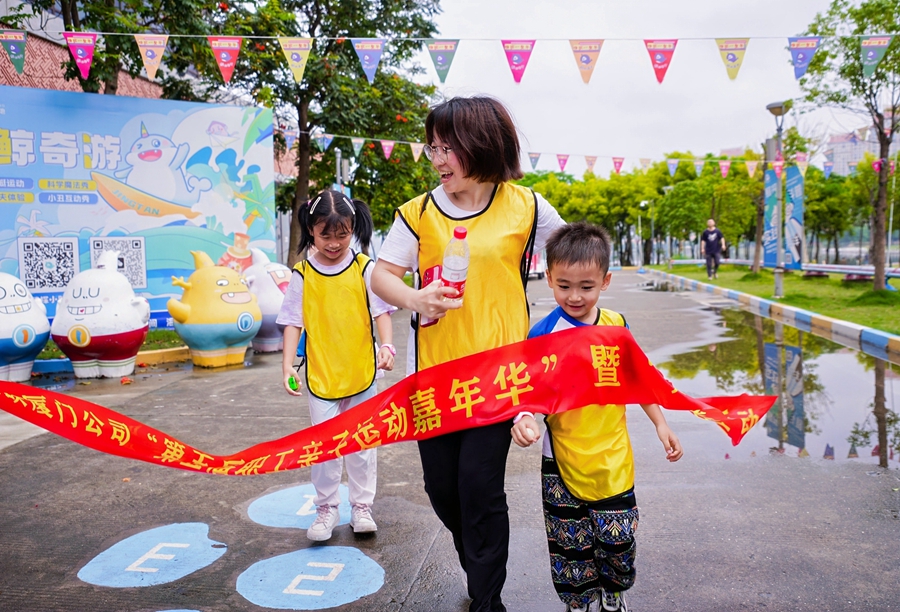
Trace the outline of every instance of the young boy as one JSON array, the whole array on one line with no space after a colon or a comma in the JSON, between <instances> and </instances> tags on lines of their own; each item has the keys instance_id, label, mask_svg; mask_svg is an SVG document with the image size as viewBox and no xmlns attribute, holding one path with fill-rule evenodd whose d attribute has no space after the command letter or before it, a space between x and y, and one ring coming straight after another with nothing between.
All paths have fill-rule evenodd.
<instances>
[{"instance_id":1,"label":"young boy","mask_svg":"<svg viewBox=\"0 0 900 612\"><path fill-rule=\"evenodd\" d=\"M554 586L568 612L583 612L587 610L627 611L622 593L634 584L635 532L638 522L638 510L634 494L634 470L632 452L627 430L624 405L591 405L580 409L546 417L547 434L543 440L542 480L543 506ZM610 284L610 239L604 228L581 222L560 227L546 244L547 279L559 307L532 328L529 338L585 325L627 325L621 314L596 307L600 295ZM669 428L658 404L641 405L655 426L670 461L678 461L683 453L679 439ZM518 416L511 434L518 446L527 447L540 438L536 420L527 412Z\"/></svg>"}]
</instances>

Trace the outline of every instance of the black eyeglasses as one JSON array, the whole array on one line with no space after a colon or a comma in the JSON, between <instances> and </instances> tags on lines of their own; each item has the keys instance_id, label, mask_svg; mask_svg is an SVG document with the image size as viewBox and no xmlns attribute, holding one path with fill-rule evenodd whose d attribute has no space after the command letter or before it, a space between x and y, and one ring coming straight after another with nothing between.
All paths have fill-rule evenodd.
<instances>
[{"instance_id":1,"label":"black eyeglasses","mask_svg":"<svg viewBox=\"0 0 900 612\"><path fill-rule=\"evenodd\" d=\"M452 148L444 146L435 147L430 145L424 145L424 151L426 158L430 161L434 161L436 157L441 157L446 160L452 150Z\"/></svg>"}]
</instances>

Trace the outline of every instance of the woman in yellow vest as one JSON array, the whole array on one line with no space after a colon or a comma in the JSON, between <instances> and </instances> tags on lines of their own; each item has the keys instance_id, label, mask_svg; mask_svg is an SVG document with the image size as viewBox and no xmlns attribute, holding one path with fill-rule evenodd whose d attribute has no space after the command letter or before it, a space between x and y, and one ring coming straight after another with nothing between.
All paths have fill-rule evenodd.
<instances>
[{"instance_id":1,"label":"woman in yellow vest","mask_svg":"<svg viewBox=\"0 0 900 612\"><path fill-rule=\"evenodd\" d=\"M329 190L321 193L299 209L300 252L314 245L316 253L296 265L276 322L284 325L283 386L290 395L301 395L293 364L301 336L301 330L305 330L306 382L311 420L314 425L333 418L377 394L375 382L377 369L391 370L396 352L392 344L391 307L369 292L373 263L369 257L350 249L354 236L362 249L367 251L371 239L373 224L368 206L360 200L351 200L340 192ZM307 531L308 539L316 541L328 540L339 521L339 487L345 460L348 475L351 528L358 533L378 530L370 512L376 489L376 452L375 448L311 466L311 479L316 491L317 517ZM376 351L373 332L373 318L383 345Z\"/></svg>"},{"instance_id":2,"label":"woman in yellow vest","mask_svg":"<svg viewBox=\"0 0 900 612\"><path fill-rule=\"evenodd\" d=\"M509 182L522 177L518 136L509 112L499 101L486 97L452 98L434 107L426 118L426 155L440 176L440 186L400 206L376 264L372 280L373 291L387 302L413 311L407 365L408 374L434 365L526 339L530 324L525 285L531 253L542 248L549 234L564 222L542 196ZM501 601L508 554L509 522L504 485L511 421L441 436L418 442L426 490L436 514L451 533L467 583L473 612L506 610ZM456 290L441 286L440 279L425 285L420 278L443 261L444 250L459 226L466 228L470 257L463 301L455 300ZM417 274L417 288L409 288L402 279L409 270ZM423 325L429 318L437 323ZM484 389L491 382L480 381Z\"/></svg>"}]
</instances>

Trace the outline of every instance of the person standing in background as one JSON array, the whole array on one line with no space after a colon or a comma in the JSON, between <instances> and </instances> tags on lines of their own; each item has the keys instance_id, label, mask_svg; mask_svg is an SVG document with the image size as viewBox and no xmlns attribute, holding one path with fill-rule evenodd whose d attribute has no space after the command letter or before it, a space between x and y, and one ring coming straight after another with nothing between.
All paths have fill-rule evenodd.
<instances>
[{"instance_id":1,"label":"person standing in background","mask_svg":"<svg viewBox=\"0 0 900 612\"><path fill-rule=\"evenodd\" d=\"M707 220L707 228L702 234L700 244L701 254L706 260L708 279L718 278L717 273L722 254L726 248L724 236L717 227L714 219Z\"/></svg>"}]
</instances>

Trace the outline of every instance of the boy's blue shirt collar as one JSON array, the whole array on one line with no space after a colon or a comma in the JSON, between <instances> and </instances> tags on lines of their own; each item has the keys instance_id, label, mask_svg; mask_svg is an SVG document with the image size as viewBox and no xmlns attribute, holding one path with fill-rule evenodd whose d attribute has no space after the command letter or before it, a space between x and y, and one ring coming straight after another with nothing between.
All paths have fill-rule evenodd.
<instances>
[{"instance_id":1,"label":"boy's blue shirt collar","mask_svg":"<svg viewBox=\"0 0 900 612\"><path fill-rule=\"evenodd\" d=\"M596 316L594 323L584 323L568 315L562 307L558 305L555 310L558 311L559 316L574 326L588 326L596 324ZM599 307L594 306L597 308L597 317L599 317L600 311Z\"/></svg>"}]
</instances>

